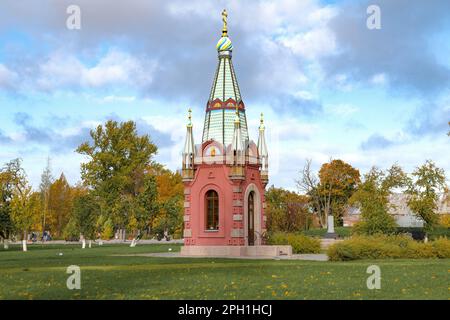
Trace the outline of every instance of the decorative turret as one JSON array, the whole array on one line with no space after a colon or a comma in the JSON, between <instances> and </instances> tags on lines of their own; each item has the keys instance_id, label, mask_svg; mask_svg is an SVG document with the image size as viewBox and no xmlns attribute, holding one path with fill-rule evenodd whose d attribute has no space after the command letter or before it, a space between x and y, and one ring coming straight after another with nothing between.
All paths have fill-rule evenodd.
<instances>
[{"instance_id":1,"label":"decorative turret","mask_svg":"<svg viewBox=\"0 0 450 320\"><path fill-rule=\"evenodd\" d=\"M263 182L267 183L268 181L268 153L265 138L265 128L264 124L263 113L261 113L261 116L259 130L259 135L257 147L259 156L259 159L261 167L261 178Z\"/></svg>"},{"instance_id":2,"label":"decorative turret","mask_svg":"<svg viewBox=\"0 0 450 320\"><path fill-rule=\"evenodd\" d=\"M182 169L182 176L183 180L189 180L193 179L194 173L194 158L195 154L193 134L192 130L193 128L191 116L191 108L188 111L188 120L186 136L185 144L184 149L182 154L183 158Z\"/></svg>"}]
</instances>

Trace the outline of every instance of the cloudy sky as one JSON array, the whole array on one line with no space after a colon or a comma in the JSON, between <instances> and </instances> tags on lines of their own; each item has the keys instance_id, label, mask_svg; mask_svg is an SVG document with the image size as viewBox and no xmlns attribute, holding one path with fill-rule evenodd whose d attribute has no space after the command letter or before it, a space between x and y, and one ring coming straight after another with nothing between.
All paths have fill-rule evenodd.
<instances>
[{"instance_id":1,"label":"cloudy sky","mask_svg":"<svg viewBox=\"0 0 450 320\"><path fill-rule=\"evenodd\" d=\"M396 162L409 171L427 159L432 159L450 175L450 140L446 135L450 118L450 0L430 0L331 1L307 0L224 1L144 0L111 1L105 0L0 0L0 164L21 156L33 186L37 188L47 157L51 158L53 172L56 177L63 171L72 183L79 181L79 165L83 158L74 152L75 147L89 138L89 130L108 119L137 121L139 133L147 133L159 147L157 159L171 169L180 169L181 153L185 133L186 109L193 108L195 139L200 142L205 107L217 61L215 46L221 31L221 11L225 6L229 13L229 34L234 46L233 61L246 107L251 139L256 140L259 112L265 112L268 145L270 154L271 184L294 189L294 179L308 157L316 167L332 158L340 158L365 172L374 165L384 168ZM369 30L366 25L367 7L375 3L381 8L381 29ZM71 30L66 27L67 7L73 4L81 8L81 30Z\"/></svg>"}]
</instances>

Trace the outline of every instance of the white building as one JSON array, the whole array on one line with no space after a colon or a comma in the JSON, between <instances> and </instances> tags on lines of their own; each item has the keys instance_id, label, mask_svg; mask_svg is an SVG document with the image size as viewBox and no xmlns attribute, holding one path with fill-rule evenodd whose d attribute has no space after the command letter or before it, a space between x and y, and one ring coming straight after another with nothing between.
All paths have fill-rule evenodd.
<instances>
[{"instance_id":1,"label":"white building","mask_svg":"<svg viewBox=\"0 0 450 320\"><path fill-rule=\"evenodd\" d=\"M410 209L407 204L408 195L401 193L395 193L390 196L390 202L392 205L390 212L394 217L397 223L401 227L423 227L424 223L422 219L417 217ZM360 218L360 212L359 208L355 207L349 207L347 212L343 219L344 221L344 226L353 226ZM439 199L437 214L450 214L450 199L449 195L442 194Z\"/></svg>"}]
</instances>

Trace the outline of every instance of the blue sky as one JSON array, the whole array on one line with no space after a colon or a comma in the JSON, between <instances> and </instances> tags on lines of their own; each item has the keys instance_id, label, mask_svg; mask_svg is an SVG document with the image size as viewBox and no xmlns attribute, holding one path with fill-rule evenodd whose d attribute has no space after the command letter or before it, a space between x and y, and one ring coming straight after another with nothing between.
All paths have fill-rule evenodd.
<instances>
[{"instance_id":1,"label":"blue sky","mask_svg":"<svg viewBox=\"0 0 450 320\"><path fill-rule=\"evenodd\" d=\"M217 61L215 46L221 31L221 10L226 7L229 13L229 34L234 46L233 60L246 108L251 140L256 140L260 111L265 113L270 162L271 184L294 189L294 180L306 159L312 159L315 169L331 158L340 158L365 172L373 165L385 168L396 162L409 171L430 158L450 174L450 140L446 135L450 113L450 2L444 0L424 1L290 1L148 1L66 0L21 1L3 0L0 5L0 164L21 156L32 185L37 188L46 158L50 157L54 176L64 172L71 183L79 182L79 165L84 159L73 151L77 145L89 138L89 130L108 119L137 121L139 133L148 133L160 148L156 159L174 171L180 167L187 108L193 108L195 140L200 143L205 106ZM66 29L66 7L76 3L81 9L81 30ZM366 26L367 6L375 3L381 8L381 30L369 30Z\"/></svg>"}]
</instances>

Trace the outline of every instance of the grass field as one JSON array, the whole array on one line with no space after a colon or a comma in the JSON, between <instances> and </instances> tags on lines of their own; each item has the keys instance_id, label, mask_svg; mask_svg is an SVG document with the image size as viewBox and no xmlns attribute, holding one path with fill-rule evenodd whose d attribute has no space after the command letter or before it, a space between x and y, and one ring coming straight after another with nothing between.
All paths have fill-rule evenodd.
<instances>
[{"instance_id":1,"label":"grass field","mask_svg":"<svg viewBox=\"0 0 450 320\"><path fill-rule=\"evenodd\" d=\"M0 249L0 299L450 299L450 260L397 260L338 262L322 262L273 260L202 259L145 257L135 256L114 256L134 253L167 252L170 247L174 252L179 250L179 245L160 244L162 245L139 245L134 248L123 245L107 245L90 249L82 249L78 246L70 245L29 245L29 252L21 252L19 246L13 246L7 251ZM381 268L381 290L368 290L366 284L367 277L366 268L374 263ZM66 286L67 275L66 268L70 265L78 265L81 269L81 290L68 290Z\"/></svg>"}]
</instances>

